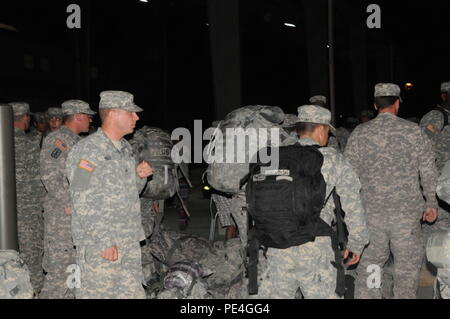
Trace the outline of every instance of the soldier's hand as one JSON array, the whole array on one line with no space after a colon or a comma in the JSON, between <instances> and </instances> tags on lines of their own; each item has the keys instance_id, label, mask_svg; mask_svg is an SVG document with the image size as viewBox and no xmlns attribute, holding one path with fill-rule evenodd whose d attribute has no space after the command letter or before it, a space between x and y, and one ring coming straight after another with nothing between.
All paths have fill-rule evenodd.
<instances>
[{"instance_id":1,"label":"soldier's hand","mask_svg":"<svg viewBox=\"0 0 450 319\"><path fill-rule=\"evenodd\" d=\"M72 214L72 209L70 208L65 208L64 210L64 214L67 216L71 216Z\"/></svg>"},{"instance_id":2,"label":"soldier's hand","mask_svg":"<svg viewBox=\"0 0 450 319\"><path fill-rule=\"evenodd\" d=\"M154 201L152 205L153 207L154 212L157 214L161 213L160 212L160 207L158 202L156 201Z\"/></svg>"},{"instance_id":3,"label":"soldier's hand","mask_svg":"<svg viewBox=\"0 0 450 319\"><path fill-rule=\"evenodd\" d=\"M116 246L112 246L114 247L109 248L102 252L102 253L101 257L106 260L113 262L117 261L118 259L118 250Z\"/></svg>"},{"instance_id":4,"label":"soldier's hand","mask_svg":"<svg viewBox=\"0 0 450 319\"><path fill-rule=\"evenodd\" d=\"M438 217L438 210L435 208L430 208L426 210L423 216L423 221L430 223L434 223Z\"/></svg>"},{"instance_id":5,"label":"soldier's hand","mask_svg":"<svg viewBox=\"0 0 450 319\"><path fill-rule=\"evenodd\" d=\"M352 258L348 261L347 265L351 266L359 263L360 259L360 255L353 253L352 254ZM343 257L344 261L345 260L349 257L350 251L347 249L345 249Z\"/></svg>"},{"instance_id":6,"label":"soldier's hand","mask_svg":"<svg viewBox=\"0 0 450 319\"><path fill-rule=\"evenodd\" d=\"M148 162L144 161L143 161L137 166L136 171L137 173L140 178L143 179L147 178L153 175L153 169L151 165Z\"/></svg>"}]
</instances>

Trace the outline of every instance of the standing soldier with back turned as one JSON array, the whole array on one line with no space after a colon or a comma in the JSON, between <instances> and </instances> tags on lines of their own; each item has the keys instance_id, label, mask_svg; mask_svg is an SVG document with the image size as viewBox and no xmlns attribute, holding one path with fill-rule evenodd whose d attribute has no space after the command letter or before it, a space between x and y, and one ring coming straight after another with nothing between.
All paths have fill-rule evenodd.
<instances>
[{"instance_id":1,"label":"standing soldier with back turned","mask_svg":"<svg viewBox=\"0 0 450 319\"><path fill-rule=\"evenodd\" d=\"M361 196L366 213L371 240L362 257L358 270L355 292L355 298L381 298L381 288L368 286L368 277L374 270L369 267L377 266L381 270L389 258L391 250L394 257L394 298L407 299L415 299L418 286L420 268L424 259L424 245L421 227L421 221L433 222L437 216L436 188L437 184L437 173L431 143L416 124L397 117L401 102L400 89L397 85L380 83L375 86L375 107L380 114L375 119L357 127L348 141L345 155L358 173L362 186Z\"/></svg>"}]
</instances>

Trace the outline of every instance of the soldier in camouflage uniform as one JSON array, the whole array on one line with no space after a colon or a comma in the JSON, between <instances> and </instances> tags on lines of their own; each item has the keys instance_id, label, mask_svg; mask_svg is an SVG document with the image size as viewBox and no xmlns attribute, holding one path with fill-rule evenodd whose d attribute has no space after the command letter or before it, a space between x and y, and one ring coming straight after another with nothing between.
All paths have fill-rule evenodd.
<instances>
[{"instance_id":1,"label":"soldier in camouflage uniform","mask_svg":"<svg viewBox=\"0 0 450 319\"><path fill-rule=\"evenodd\" d=\"M33 124L30 129L30 131L28 134L34 141L36 143L39 145L39 149L40 147L41 149L43 140L47 134L49 127L47 120L46 114L41 112L37 112L39 113L34 113L32 116L32 120Z\"/></svg>"},{"instance_id":2,"label":"soldier in camouflage uniform","mask_svg":"<svg viewBox=\"0 0 450 319\"><path fill-rule=\"evenodd\" d=\"M79 134L88 132L92 116L97 114L90 109L88 103L78 100L72 100L62 103L62 109L65 124L58 130L51 133L45 138L40 156L41 178L47 192L44 202L44 256L43 267L47 273L44 281L44 285L40 295L40 299L59 299L63 298L72 299L73 295L66 283L68 275L66 271L69 266L75 263L75 252L71 232L71 222L72 204L70 198L68 181L66 175L66 160L69 152L80 139Z\"/></svg>"},{"instance_id":3,"label":"soldier in camouflage uniform","mask_svg":"<svg viewBox=\"0 0 450 319\"><path fill-rule=\"evenodd\" d=\"M62 109L60 108L49 108L47 111L47 119L49 126L51 132L57 130L62 126L63 122L63 118Z\"/></svg>"},{"instance_id":4,"label":"soldier in camouflage uniform","mask_svg":"<svg viewBox=\"0 0 450 319\"><path fill-rule=\"evenodd\" d=\"M337 270L332 264L335 260L335 254L333 250L330 237L317 237L315 241L299 246L289 248L284 250L269 248L266 254L267 258L267 267L259 277L259 293L255 298L294 298L299 287L305 299L336 299ZM327 186L326 191L327 197L336 187L336 192L340 196L343 209L346 213L346 221L349 233L347 250L343 253L346 259L351 251L353 255L348 265L356 264L365 247L369 241L369 234L367 229L365 216L360 197L360 182L355 172L342 155L332 148L325 147L319 149L324 157L322 172ZM313 105L299 107L299 129L300 138L299 143L306 146L315 145L323 146L327 144L331 123L331 112L321 107ZM330 226L335 217L333 200L329 200L319 216Z\"/></svg>"},{"instance_id":5,"label":"soldier in camouflage uniform","mask_svg":"<svg viewBox=\"0 0 450 319\"><path fill-rule=\"evenodd\" d=\"M146 162L136 163L131 145L123 137L133 132L139 118L136 113L143 110L133 103L133 97L130 93L118 91L101 92L100 111L103 126L95 133L77 143L70 152L66 164L70 192L73 205L72 220L72 236L77 249L77 264L81 273L80 289L76 291L76 297L83 299L130 299L145 298L145 292L142 285L143 277L140 243L145 237L141 222L141 211L139 195L147 182L147 178L153 174L150 164Z\"/></svg>"},{"instance_id":6,"label":"soldier in camouflage uniform","mask_svg":"<svg viewBox=\"0 0 450 319\"><path fill-rule=\"evenodd\" d=\"M43 278L42 260L43 248L43 224L41 200L41 196L44 192L39 173L39 147L26 135L25 131L29 128L30 122L30 109L28 103L10 103L14 113L15 152L16 168L17 215L19 245L20 251L30 271L31 282L36 293L41 290Z\"/></svg>"},{"instance_id":7,"label":"soldier in camouflage uniform","mask_svg":"<svg viewBox=\"0 0 450 319\"><path fill-rule=\"evenodd\" d=\"M450 161L448 161L444 168L440 177L437 189L437 193L439 197L446 202L450 204ZM442 269L438 269L437 278L438 283L439 281L439 292L440 296L444 299L450 299L450 265L447 265L447 268ZM450 231L450 227L444 230ZM448 250L446 254L450 254Z\"/></svg>"},{"instance_id":8,"label":"soldier in camouflage uniform","mask_svg":"<svg viewBox=\"0 0 450 319\"><path fill-rule=\"evenodd\" d=\"M446 82L441 84L441 93L442 103L436 107L437 108L424 116L420 123L421 127L427 135L432 141L436 157L436 163L439 173L441 172L445 164L450 158L450 125L445 125L445 113L450 118L450 82ZM449 206L444 203L440 203L438 220L432 225L424 225L424 232L427 239L431 234L440 229L448 229L450 226L450 217Z\"/></svg>"},{"instance_id":9,"label":"soldier in camouflage uniform","mask_svg":"<svg viewBox=\"0 0 450 319\"><path fill-rule=\"evenodd\" d=\"M356 298L381 298L381 289L368 286L369 266L376 265L381 270L387 261L391 251L394 257L394 298L412 299L416 298L420 269L424 256L424 248L421 221L433 222L437 216L436 188L437 184L437 173L431 143L416 124L397 117L401 101L400 89L397 85L380 83L375 86L375 107L379 112L378 118L357 127L349 139L345 153L346 157L357 171L362 183L361 195L367 218L371 241L362 258L358 270L355 292Z\"/></svg>"}]
</instances>

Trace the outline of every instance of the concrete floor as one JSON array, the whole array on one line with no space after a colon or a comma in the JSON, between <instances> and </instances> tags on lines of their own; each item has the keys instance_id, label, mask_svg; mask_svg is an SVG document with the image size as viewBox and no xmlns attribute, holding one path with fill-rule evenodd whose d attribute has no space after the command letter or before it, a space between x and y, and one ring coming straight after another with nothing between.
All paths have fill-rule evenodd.
<instances>
[{"instance_id":1,"label":"concrete floor","mask_svg":"<svg viewBox=\"0 0 450 319\"><path fill-rule=\"evenodd\" d=\"M190 200L189 209L191 216L190 223L187 229L181 232L183 233L197 235L209 239L211 219L210 208L210 203L209 199L204 198L202 190L202 184L201 177L204 171L205 170L196 168L190 171L193 188L190 194ZM418 299L432 299L433 291L433 287L435 276L429 270L424 268L421 272L420 277L420 281L418 295ZM179 231L179 220L177 210L173 206L168 205L165 210L165 215L163 223L166 228ZM224 231L216 224L215 240L224 240Z\"/></svg>"}]
</instances>

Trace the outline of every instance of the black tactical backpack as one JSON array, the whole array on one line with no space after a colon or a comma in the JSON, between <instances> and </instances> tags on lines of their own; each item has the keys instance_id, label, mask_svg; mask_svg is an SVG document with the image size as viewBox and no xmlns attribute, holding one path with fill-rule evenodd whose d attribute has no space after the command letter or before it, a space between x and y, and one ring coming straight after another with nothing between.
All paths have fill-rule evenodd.
<instances>
[{"instance_id":1,"label":"black tactical backpack","mask_svg":"<svg viewBox=\"0 0 450 319\"><path fill-rule=\"evenodd\" d=\"M260 151L256 163L250 165L250 173L247 179L246 193L249 217L249 245L248 249L249 261L248 267L249 285L249 291L251 295L257 294L257 276L258 252L261 247L265 249L271 248L284 249L305 244L314 241L316 237L331 236L336 258L335 265L338 270L338 287L336 291L340 296L345 293L342 259L339 249L339 240L336 232L320 218L320 213L332 195L335 201L335 207L341 207L337 202L337 196L334 190L326 199L326 184L321 171L324 160L318 146L303 146L298 144L274 149L266 149L264 154L270 154L275 151L279 151L279 164L277 169L270 168L270 163L261 163ZM340 231L343 227L343 220L340 211L336 220Z\"/></svg>"}]
</instances>

